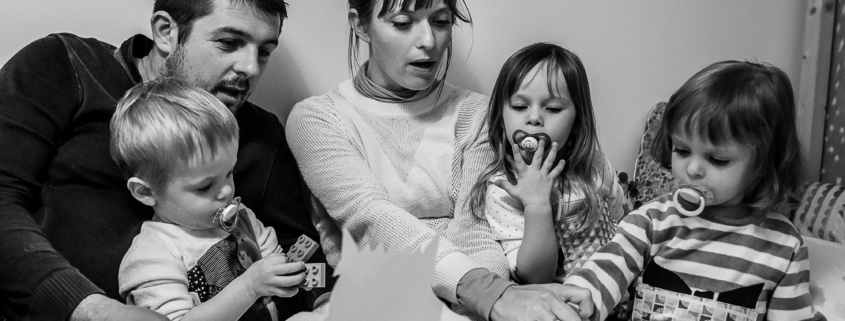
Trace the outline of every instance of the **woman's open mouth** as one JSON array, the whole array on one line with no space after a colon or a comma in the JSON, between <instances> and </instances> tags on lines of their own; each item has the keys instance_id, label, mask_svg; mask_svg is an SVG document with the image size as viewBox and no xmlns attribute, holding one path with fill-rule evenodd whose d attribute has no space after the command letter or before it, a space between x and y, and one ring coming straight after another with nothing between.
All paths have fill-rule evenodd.
<instances>
[{"instance_id":1,"label":"woman's open mouth","mask_svg":"<svg viewBox=\"0 0 845 321\"><path fill-rule=\"evenodd\" d=\"M433 70L434 66L436 65L436 61L430 60L421 60L419 61L415 61L410 63L410 65L418 69L420 69L424 71L429 71Z\"/></svg>"}]
</instances>

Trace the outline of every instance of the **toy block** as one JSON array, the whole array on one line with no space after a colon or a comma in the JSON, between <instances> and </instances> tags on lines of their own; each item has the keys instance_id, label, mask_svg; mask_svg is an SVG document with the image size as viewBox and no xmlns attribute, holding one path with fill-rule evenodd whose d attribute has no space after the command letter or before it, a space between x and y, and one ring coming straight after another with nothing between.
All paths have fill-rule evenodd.
<instances>
[{"instance_id":1,"label":"toy block","mask_svg":"<svg viewBox=\"0 0 845 321\"><path fill-rule=\"evenodd\" d=\"M316 251L319 246L315 241L304 235L301 235L298 239L296 243L291 246L287 253L288 261L291 262L306 262Z\"/></svg>"},{"instance_id":2,"label":"toy block","mask_svg":"<svg viewBox=\"0 0 845 321\"><path fill-rule=\"evenodd\" d=\"M309 291L313 288L323 288L326 282L325 279L325 263L305 263L306 268L305 279L299 287Z\"/></svg>"}]
</instances>

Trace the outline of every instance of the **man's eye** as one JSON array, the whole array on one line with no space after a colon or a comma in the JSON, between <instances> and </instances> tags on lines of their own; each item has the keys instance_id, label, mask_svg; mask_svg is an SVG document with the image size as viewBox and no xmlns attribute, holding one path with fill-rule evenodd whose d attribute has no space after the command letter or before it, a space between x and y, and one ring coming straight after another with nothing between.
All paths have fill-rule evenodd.
<instances>
[{"instance_id":1,"label":"man's eye","mask_svg":"<svg viewBox=\"0 0 845 321\"><path fill-rule=\"evenodd\" d=\"M406 29L410 27L411 26L411 22L393 22L393 26L398 29Z\"/></svg>"},{"instance_id":2,"label":"man's eye","mask_svg":"<svg viewBox=\"0 0 845 321\"><path fill-rule=\"evenodd\" d=\"M239 42L233 39L221 39L217 41L221 46L224 49L229 50L237 48Z\"/></svg>"}]
</instances>

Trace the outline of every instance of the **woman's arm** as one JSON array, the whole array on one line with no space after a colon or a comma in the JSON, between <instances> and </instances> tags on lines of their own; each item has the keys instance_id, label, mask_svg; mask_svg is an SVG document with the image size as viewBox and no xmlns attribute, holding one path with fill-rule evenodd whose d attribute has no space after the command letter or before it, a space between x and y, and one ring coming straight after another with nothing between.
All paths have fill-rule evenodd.
<instances>
[{"instance_id":1,"label":"woman's arm","mask_svg":"<svg viewBox=\"0 0 845 321\"><path fill-rule=\"evenodd\" d=\"M495 156L490 144L486 119L489 100L486 96L477 93L461 91L466 96L462 101L456 127L456 156L452 163L453 189L452 194L455 195L454 217L447 231L447 237L465 253L491 271L506 279L510 276L510 270L501 245L496 241L487 220L482 213L473 214L470 210L468 204L472 189L487 166L494 161ZM494 292L491 296L499 297Z\"/></svg>"},{"instance_id":2,"label":"woman's arm","mask_svg":"<svg viewBox=\"0 0 845 321\"><path fill-rule=\"evenodd\" d=\"M336 107L329 97L323 96L301 102L295 106L288 120L286 131L288 141L307 184L338 226L349 231L358 243L372 245L378 244L391 249L410 248L420 248L439 235L422 221L394 204L363 156L362 149L352 138L356 133L336 113ZM436 263L437 278L435 289L438 295L452 302L456 302L454 291L460 278L471 269L481 266L465 255L446 238L440 238Z\"/></svg>"}]
</instances>

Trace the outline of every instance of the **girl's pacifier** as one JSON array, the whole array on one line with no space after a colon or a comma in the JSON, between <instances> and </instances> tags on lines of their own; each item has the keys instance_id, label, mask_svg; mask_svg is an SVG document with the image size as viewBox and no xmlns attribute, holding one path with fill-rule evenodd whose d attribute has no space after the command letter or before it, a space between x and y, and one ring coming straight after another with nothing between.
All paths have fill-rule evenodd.
<instances>
[{"instance_id":1,"label":"girl's pacifier","mask_svg":"<svg viewBox=\"0 0 845 321\"><path fill-rule=\"evenodd\" d=\"M714 199L713 193L707 188L703 186L695 186L678 181L676 184L678 187L673 196L673 200L678 211L682 214L689 217L698 215L702 213L707 203L711 203Z\"/></svg>"},{"instance_id":2,"label":"girl's pacifier","mask_svg":"<svg viewBox=\"0 0 845 321\"><path fill-rule=\"evenodd\" d=\"M520 148L528 152L535 152L539 147L539 141L545 141L546 148L550 147L551 142L551 138L547 134L543 133L528 134L527 132L520 130L516 130L513 134L513 142L517 144Z\"/></svg>"},{"instance_id":3,"label":"girl's pacifier","mask_svg":"<svg viewBox=\"0 0 845 321\"><path fill-rule=\"evenodd\" d=\"M213 221L214 224L218 224L223 230L230 233L234 230L237 225L238 221L238 217L237 213L240 205L240 197L236 197L218 209L214 216Z\"/></svg>"}]
</instances>

